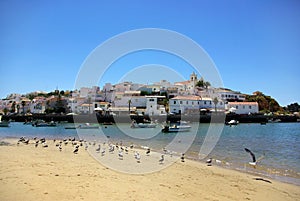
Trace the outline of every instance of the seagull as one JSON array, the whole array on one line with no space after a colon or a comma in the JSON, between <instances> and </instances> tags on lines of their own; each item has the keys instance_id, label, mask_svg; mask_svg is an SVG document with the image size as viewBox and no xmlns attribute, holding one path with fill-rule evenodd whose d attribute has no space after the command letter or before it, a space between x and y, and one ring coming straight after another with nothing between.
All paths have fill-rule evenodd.
<instances>
[{"instance_id":1,"label":"seagull","mask_svg":"<svg viewBox=\"0 0 300 201\"><path fill-rule=\"evenodd\" d=\"M140 155L137 151L136 157L137 163L140 163L140 159L141 159Z\"/></svg>"},{"instance_id":2,"label":"seagull","mask_svg":"<svg viewBox=\"0 0 300 201\"><path fill-rule=\"evenodd\" d=\"M164 155L161 155L161 157L159 161L159 164L163 164L164 160Z\"/></svg>"},{"instance_id":3,"label":"seagull","mask_svg":"<svg viewBox=\"0 0 300 201\"><path fill-rule=\"evenodd\" d=\"M207 166L211 166L212 164L212 158L210 158L206 160Z\"/></svg>"},{"instance_id":4,"label":"seagull","mask_svg":"<svg viewBox=\"0 0 300 201\"><path fill-rule=\"evenodd\" d=\"M123 160L123 151L119 151L119 154L118 155L120 160Z\"/></svg>"},{"instance_id":5,"label":"seagull","mask_svg":"<svg viewBox=\"0 0 300 201\"><path fill-rule=\"evenodd\" d=\"M96 147L96 152L98 152L99 153L101 149L101 145L99 144L97 149Z\"/></svg>"},{"instance_id":6,"label":"seagull","mask_svg":"<svg viewBox=\"0 0 300 201\"><path fill-rule=\"evenodd\" d=\"M146 152L146 155L149 156L150 152L150 148L148 148Z\"/></svg>"},{"instance_id":7,"label":"seagull","mask_svg":"<svg viewBox=\"0 0 300 201\"><path fill-rule=\"evenodd\" d=\"M59 151L62 151L62 148L60 144L59 149Z\"/></svg>"},{"instance_id":8,"label":"seagull","mask_svg":"<svg viewBox=\"0 0 300 201\"><path fill-rule=\"evenodd\" d=\"M163 148L164 154L167 154L167 149L165 147Z\"/></svg>"},{"instance_id":9,"label":"seagull","mask_svg":"<svg viewBox=\"0 0 300 201\"><path fill-rule=\"evenodd\" d=\"M128 154L128 147L125 147L125 153Z\"/></svg>"},{"instance_id":10,"label":"seagull","mask_svg":"<svg viewBox=\"0 0 300 201\"><path fill-rule=\"evenodd\" d=\"M77 154L79 149L78 148L77 146L73 152L75 154Z\"/></svg>"},{"instance_id":11,"label":"seagull","mask_svg":"<svg viewBox=\"0 0 300 201\"><path fill-rule=\"evenodd\" d=\"M22 142L25 144L28 144L29 143L29 139L26 140Z\"/></svg>"},{"instance_id":12,"label":"seagull","mask_svg":"<svg viewBox=\"0 0 300 201\"><path fill-rule=\"evenodd\" d=\"M112 145L110 145L109 152L112 153L114 152L114 146Z\"/></svg>"},{"instance_id":13,"label":"seagull","mask_svg":"<svg viewBox=\"0 0 300 201\"><path fill-rule=\"evenodd\" d=\"M253 161L248 163L253 166L255 168L258 162L264 158L264 154L263 156L261 156L257 161L256 158L253 152L247 148L244 148L246 152L247 152L251 155L252 159L252 160Z\"/></svg>"},{"instance_id":14,"label":"seagull","mask_svg":"<svg viewBox=\"0 0 300 201\"><path fill-rule=\"evenodd\" d=\"M181 162L185 162L185 155L186 154L182 153L181 158Z\"/></svg>"},{"instance_id":15,"label":"seagull","mask_svg":"<svg viewBox=\"0 0 300 201\"><path fill-rule=\"evenodd\" d=\"M105 154L105 148L103 148L101 152L101 155L104 156Z\"/></svg>"}]
</instances>

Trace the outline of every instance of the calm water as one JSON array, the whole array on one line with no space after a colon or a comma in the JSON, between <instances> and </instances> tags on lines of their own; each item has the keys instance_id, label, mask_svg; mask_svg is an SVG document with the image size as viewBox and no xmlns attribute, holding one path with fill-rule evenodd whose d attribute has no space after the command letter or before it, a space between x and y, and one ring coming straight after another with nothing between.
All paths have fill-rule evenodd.
<instances>
[{"instance_id":1,"label":"calm water","mask_svg":"<svg viewBox=\"0 0 300 201\"><path fill-rule=\"evenodd\" d=\"M216 146L208 156L223 162L220 165L228 168L251 172L300 185L300 123L270 123L266 125L254 124L241 124L231 127L225 125ZM72 124L60 124L56 127L33 127L30 125L23 125L23 123L12 122L9 128L0 128L0 138L25 136L30 137L60 138L73 137L88 139L97 139L103 133L110 138L111 141L118 142L122 141L125 146L133 143L140 146L148 146L155 150L160 151L165 147L176 144L177 152L185 152L189 158L199 160L199 152L210 124L192 124L192 130L189 132L185 132L178 134L172 133L166 134L160 133L161 127L150 129L131 129L129 124L122 124L105 126L101 125L99 129L81 129L79 136L75 129L65 129L65 126L69 126ZM245 146L255 153L257 158L266 155L255 169L246 165L251 159L249 154L244 151ZM189 147L188 151L184 151L185 147ZM189 146L189 141L194 142Z\"/></svg>"}]
</instances>

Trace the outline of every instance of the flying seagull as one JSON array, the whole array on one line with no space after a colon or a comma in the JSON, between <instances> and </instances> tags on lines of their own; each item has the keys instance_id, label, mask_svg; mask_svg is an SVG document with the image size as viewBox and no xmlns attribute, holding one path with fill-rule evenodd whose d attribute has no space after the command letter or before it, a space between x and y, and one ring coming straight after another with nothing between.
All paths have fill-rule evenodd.
<instances>
[{"instance_id":1,"label":"flying seagull","mask_svg":"<svg viewBox=\"0 0 300 201\"><path fill-rule=\"evenodd\" d=\"M253 152L247 148L245 148L245 151L249 153L250 154L252 158L252 162L249 162L249 164L255 167L259 161L263 159L264 157L264 155L259 158L256 160L256 158Z\"/></svg>"}]
</instances>

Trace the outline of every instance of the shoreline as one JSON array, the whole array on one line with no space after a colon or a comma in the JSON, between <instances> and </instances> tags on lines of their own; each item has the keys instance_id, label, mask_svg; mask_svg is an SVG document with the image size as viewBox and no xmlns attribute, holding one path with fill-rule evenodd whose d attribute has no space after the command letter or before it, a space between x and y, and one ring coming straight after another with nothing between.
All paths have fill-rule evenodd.
<instances>
[{"instance_id":1,"label":"shoreline","mask_svg":"<svg viewBox=\"0 0 300 201\"><path fill-rule=\"evenodd\" d=\"M258 166L258 168L254 169L250 166L244 163L244 167L214 158L213 157L213 161L212 166L220 168L239 172L243 174L248 174L254 176L264 177L268 179L274 180L280 182L297 186L300 186L300 178L295 177L288 175L290 176L282 175L284 174L278 172L278 170L271 172L267 171L266 168L268 167L264 167L263 171L261 166ZM207 165L204 159L200 160L195 157L186 154L185 159L199 163L205 166ZM15 142L16 143L19 138L14 136L10 137L8 137L0 138L0 142L3 142L8 141L13 145L11 142ZM143 145L138 144L134 144L134 149L140 151L146 151L146 150ZM151 149L152 154L154 152L157 154L163 154L163 152L159 150L155 149ZM176 152L173 152L173 156L177 157L177 160L179 160L180 154ZM63 140L63 138L48 138L45 140L51 140L51 141L55 139L58 140ZM111 143L116 143L115 141L111 141ZM218 160L218 162L215 161ZM77 135L76 138L78 137Z\"/></svg>"},{"instance_id":2,"label":"shoreline","mask_svg":"<svg viewBox=\"0 0 300 201\"><path fill-rule=\"evenodd\" d=\"M138 175L121 173L104 166L81 147L78 154L72 154L73 147L67 144L65 151L59 152L52 140L48 142L49 147L45 148L41 147L34 147L34 144L24 144L16 145L16 139L5 139L12 144L0 146L0 159L5 162L0 164L0 182L2 187L0 191L1 200L52 200L56 199L67 200L94 200L100 197L112 200L197 200L201 199L214 200L265 200L266 196L270 197L270 200L300 200L300 187L296 185L280 182L276 180L263 178L242 172L220 167L214 165L210 167L203 163L187 159L184 163L177 160L168 167L155 172ZM124 160L117 160L117 153L108 155L107 159L118 165L134 161L130 168L134 168L147 163L146 159L159 164L155 153L148 158L141 152L142 157L141 164L135 162L133 156L124 154ZM166 161L171 158L166 156Z\"/></svg>"}]
</instances>

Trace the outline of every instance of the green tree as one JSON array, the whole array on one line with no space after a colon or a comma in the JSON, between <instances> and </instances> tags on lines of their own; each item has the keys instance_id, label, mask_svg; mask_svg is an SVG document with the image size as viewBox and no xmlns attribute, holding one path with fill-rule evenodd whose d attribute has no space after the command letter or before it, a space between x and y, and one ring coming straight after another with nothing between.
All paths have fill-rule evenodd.
<instances>
[{"instance_id":1,"label":"green tree","mask_svg":"<svg viewBox=\"0 0 300 201\"><path fill-rule=\"evenodd\" d=\"M8 108L5 107L3 110L3 111L6 116L9 110L8 109Z\"/></svg>"},{"instance_id":2,"label":"green tree","mask_svg":"<svg viewBox=\"0 0 300 201\"><path fill-rule=\"evenodd\" d=\"M206 81L202 78L197 82L196 86L204 88L206 88L206 89L210 86L211 86L210 82Z\"/></svg>"}]
</instances>

